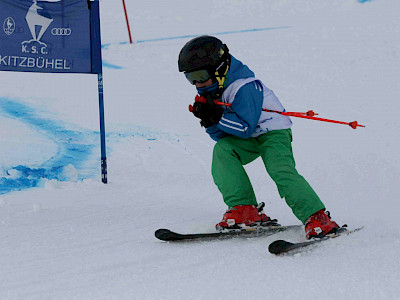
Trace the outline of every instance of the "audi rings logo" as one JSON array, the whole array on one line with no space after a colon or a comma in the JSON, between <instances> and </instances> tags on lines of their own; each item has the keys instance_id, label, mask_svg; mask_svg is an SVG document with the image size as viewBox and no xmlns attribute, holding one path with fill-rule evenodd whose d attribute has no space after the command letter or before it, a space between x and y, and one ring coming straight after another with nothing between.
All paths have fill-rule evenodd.
<instances>
[{"instance_id":1,"label":"audi rings logo","mask_svg":"<svg viewBox=\"0 0 400 300\"><path fill-rule=\"evenodd\" d=\"M69 28L52 28L51 33L52 35L57 36L70 36L72 34L72 30Z\"/></svg>"},{"instance_id":2,"label":"audi rings logo","mask_svg":"<svg viewBox=\"0 0 400 300\"><path fill-rule=\"evenodd\" d=\"M4 32L8 35L10 35L15 31L15 27L16 28L14 19L11 17L7 17L9 18L6 18L3 24L3 28Z\"/></svg>"}]
</instances>

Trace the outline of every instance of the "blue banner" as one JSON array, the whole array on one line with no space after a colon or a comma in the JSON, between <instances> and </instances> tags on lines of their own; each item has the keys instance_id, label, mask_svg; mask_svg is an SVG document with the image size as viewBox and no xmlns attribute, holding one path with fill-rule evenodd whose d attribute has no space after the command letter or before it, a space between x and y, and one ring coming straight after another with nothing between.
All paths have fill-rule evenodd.
<instances>
[{"instance_id":1,"label":"blue banner","mask_svg":"<svg viewBox=\"0 0 400 300\"><path fill-rule=\"evenodd\" d=\"M100 33L95 32L91 26L91 19L93 15L90 2L86 0L0 0L0 71L44 72L49 73L101 73L101 52L93 49L100 47ZM92 45L92 35L95 35L98 45ZM92 57L93 53L100 57ZM98 5L94 7L98 10Z\"/></svg>"}]
</instances>

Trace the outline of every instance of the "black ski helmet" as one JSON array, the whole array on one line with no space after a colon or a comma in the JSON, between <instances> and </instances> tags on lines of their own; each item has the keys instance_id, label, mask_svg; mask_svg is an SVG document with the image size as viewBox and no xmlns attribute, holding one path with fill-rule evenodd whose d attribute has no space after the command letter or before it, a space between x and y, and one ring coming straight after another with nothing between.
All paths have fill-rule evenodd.
<instances>
[{"instance_id":1,"label":"black ski helmet","mask_svg":"<svg viewBox=\"0 0 400 300\"><path fill-rule=\"evenodd\" d=\"M179 72L190 72L202 69L207 69L214 72L217 67L229 56L228 52L229 52L228 48L222 41L217 38L210 36L205 35L203 36L197 37L187 42L181 50L179 54L178 62Z\"/></svg>"}]
</instances>

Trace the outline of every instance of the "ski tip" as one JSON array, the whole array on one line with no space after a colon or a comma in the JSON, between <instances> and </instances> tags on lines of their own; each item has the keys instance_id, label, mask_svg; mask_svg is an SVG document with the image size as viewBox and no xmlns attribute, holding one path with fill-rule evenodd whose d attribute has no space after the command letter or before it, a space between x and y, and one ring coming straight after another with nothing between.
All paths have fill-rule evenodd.
<instances>
[{"instance_id":1,"label":"ski tip","mask_svg":"<svg viewBox=\"0 0 400 300\"><path fill-rule=\"evenodd\" d=\"M276 240L270 244L268 249L270 253L278 255L276 254L278 254L282 253L288 246L293 245L292 243L282 240Z\"/></svg>"},{"instance_id":2,"label":"ski tip","mask_svg":"<svg viewBox=\"0 0 400 300\"><path fill-rule=\"evenodd\" d=\"M155 231L155 237L159 239L163 240L163 236L164 237L170 233L172 232L168 229L159 229Z\"/></svg>"}]
</instances>

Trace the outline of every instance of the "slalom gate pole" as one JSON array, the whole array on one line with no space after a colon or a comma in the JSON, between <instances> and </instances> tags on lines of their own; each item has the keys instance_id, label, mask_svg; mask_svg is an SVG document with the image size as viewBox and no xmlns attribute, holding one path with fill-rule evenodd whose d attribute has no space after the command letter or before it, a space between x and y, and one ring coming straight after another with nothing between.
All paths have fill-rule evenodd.
<instances>
[{"instance_id":1,"label":"slalom gate pole","mask_svg":"<svg viewBox=\"0 0 400 300\"><path fill-rule=\"evenodd\" d=\"M132 44L133 43L132 38L130 27L127 11L125 1L126 0L122 0L123 4L124 11L127 25L128 32L129 36L130 44Z\"/></svg>"},{"instance_id":2,"label":"slalom gate pole","mask_svg":"<svg viewBox=\"0 0 400 300\"><path fill-rule=\"evenodd\" d=\"M270 110L266 109L263 108L262 110L267 112L276 113L287 116L302 118L319 121L340 124L348 125L352 128L355 129L358 127L364 127L366 126L360 124L359 125L357 121L350 122L346 122L328 119L316 117L314 116L318 114L311 110L310 110L306 112L283 112L274 110ZM215 100L214 100L214 104L230 107L233 105L229 103L227 103L222 102ZM201 97L197 95L195 99L196 102L207 103L207 99L203 97ZM189 111L193 112L193 108L190 104L189 109Z\"/></svg>"}]
</instances>

